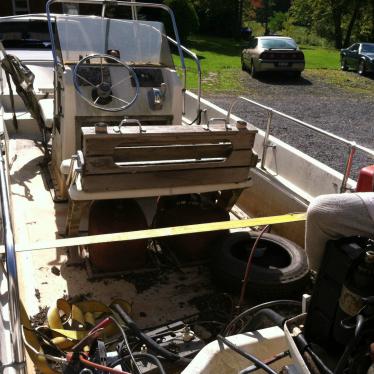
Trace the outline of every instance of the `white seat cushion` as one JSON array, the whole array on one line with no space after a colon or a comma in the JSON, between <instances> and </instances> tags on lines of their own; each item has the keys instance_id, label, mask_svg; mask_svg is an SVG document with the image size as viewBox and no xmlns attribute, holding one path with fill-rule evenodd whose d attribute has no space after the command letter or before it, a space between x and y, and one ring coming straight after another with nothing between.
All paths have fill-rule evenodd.
<instances>
[{"instance_id":1,"label":"white seat cushion","mask_svg":"<svg viewBox=\"0 0 374 374\"><path fill-rule=\"evenodd\" d=\"M54 109L54 107L53 98L49 99L43 99L39 100L39 104L41 109L41 114L44 121L46 127L51 129L53 125Z\"/></svg>"}]
</instances>

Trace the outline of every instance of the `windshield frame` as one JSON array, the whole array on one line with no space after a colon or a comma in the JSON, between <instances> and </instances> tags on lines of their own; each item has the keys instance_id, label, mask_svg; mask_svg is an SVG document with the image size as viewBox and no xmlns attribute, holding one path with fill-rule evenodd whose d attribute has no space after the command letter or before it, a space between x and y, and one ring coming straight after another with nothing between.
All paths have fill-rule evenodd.
<instances>
[{"instance_id":1,"label":"windshield frame","mask_svg":"<svg viewBox=\"0 0 374 374\"><path fill-rule=\"evenodd\" d=\"M167 6L163 4L152 3L132 2L127 1L117 0L115 5L131 7L132 13L132 19L135 20L137 19L137 7L159 8L167 12L171 19L172 25L176 40L178 52L183 70L186 70L185 62L175 18L173 11ZM56 46L56 34L53 29L52 24L52 17L50 9L52 4L58 3L73 4L95 4L93 5L101 4L103 10L102 14L106 13L105 12L105 8L107 1L105 0L48 0L46 6L46 10L48 22L48 26L49 30L52 47L52 51L55 68L61 67L64 69L63 64L59 60L57 55Z\"/></svg>"},{"instance_id":2,"label":"windshield frame","mask_svg":"<svg viewBox=\"0 0 374 374\"><path fill-rule=\"evenodd\" d=\"M55 15L56 34L59 45L56 45L56 53L59 60L64 66L69 65L74 65L80 61L83 57L90 55L118 53L118 58L124 63L130 66L149 66L166 67L175 69L175 67L163 23L155 21L135 20L126 18L122 19L114 19L110 17L79 15ZM75 35L80 35L79 39ZM94 38L91 37L95 34Z\"/></svg>"}]
</instances>

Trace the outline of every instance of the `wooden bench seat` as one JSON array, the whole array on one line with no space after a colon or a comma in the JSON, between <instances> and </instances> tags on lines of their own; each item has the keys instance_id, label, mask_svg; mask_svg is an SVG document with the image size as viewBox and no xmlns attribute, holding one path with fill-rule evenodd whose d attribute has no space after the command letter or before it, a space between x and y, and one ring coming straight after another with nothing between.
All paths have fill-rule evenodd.
<instances>
[{"instance_id":1,"label":"wooden bench seat","mask_svg":"<svg viewBox=\"0 0 374 374\"><path fill-rule=\"evenodd\" d=\"M144 126L141 133L139 126L122 126L120 130L116 127L108 127L100 130L94 127L82 127L82 147L84 162L82 173L82 189L87 192L114 191L135 189L192 186L203 184L216 184L244 182L248 180L249 168L256 165L257 157L252 151L256 130L249 128L227 130L224 124L210 125L209 131L198 125L186 126Z\"/></svg>"}]
</instances>

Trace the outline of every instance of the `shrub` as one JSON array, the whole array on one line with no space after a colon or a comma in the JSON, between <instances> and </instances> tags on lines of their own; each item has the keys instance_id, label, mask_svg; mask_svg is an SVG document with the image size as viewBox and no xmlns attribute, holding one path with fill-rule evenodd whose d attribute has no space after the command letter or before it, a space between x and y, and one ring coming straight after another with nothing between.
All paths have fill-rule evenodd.
<instances>
[{"instance_id":1,"label":"shrub","mask_svg":"<svg viewBox=\"0 0 374 374\"><path fill-rule=\"evenodd\" d=\"M282 30L283 28L284 23L287 21L287 13L279 12L275 12L269 21L269 28L272 33L275 33Z\"/></svg>"}]
</instances>

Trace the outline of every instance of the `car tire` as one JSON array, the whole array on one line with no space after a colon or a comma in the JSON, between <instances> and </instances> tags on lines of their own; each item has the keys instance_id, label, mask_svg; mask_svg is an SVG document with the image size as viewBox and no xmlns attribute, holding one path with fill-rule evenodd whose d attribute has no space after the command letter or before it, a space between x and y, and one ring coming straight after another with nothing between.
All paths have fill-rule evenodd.
<instances>
[{"instance_id":1,"label":"car tire","mask_svg":"<svg viewBox=\"0 0 374 374\"><path fill-rule=\"evenodd\" d=\"M358 74L363 76L364 75L366 74L366 69L365 60L360 60L359 63L358 70Z\"/></svg>"},{"instance_id":2,"label":"car tire","mask_svg":"<svg viewBox=\"0 0 374 374\"><path fill-rule=\"evenodd\" d=\"M348 71L348 66L345 58L341 58L341 70L344 71Z\"/></svg>"},{"instance_id":3,"label":"car tire","mask_svg":"<svg viewBox=\"0 0 374 374\"><path fill-rule=\"evenodd\" d=\"M294 297L303 292L307 281L309 272L307 259L305 251L296 244L288 240L277 235L269 234L264 234L260 239L257 246L260 255L256 254L251 265L247 289L247 294L254 297L265 298ZM254 242L258 238L258 233L239 232L228 235L214 253L214 258L212 264L212 273L218 284L229 291L238 293L240 291L246 268L249 254Z\"/></svg>"},{"instance_id":4,"label":"car tire","mask_svg":"<svg viewBox=\"0 0 374 374\"><path fill-rule=\"evenodd\" d=\"M301 78L301 71L294 71L293 73L292 71L292 76L293 78L298 80L299 79Z\"/></svg>"},{"instance_id":5,"label":"car tire","mask_svg":"<svg viewBox=\"0 0 374 374\"><path fill-rule=\"evenodd\" d=\"M252 78L256 78L258 75L257 71L254 64L253 60L251 60L250 72L250 76L251 74Z\"/></svg>"}]
</instances>

